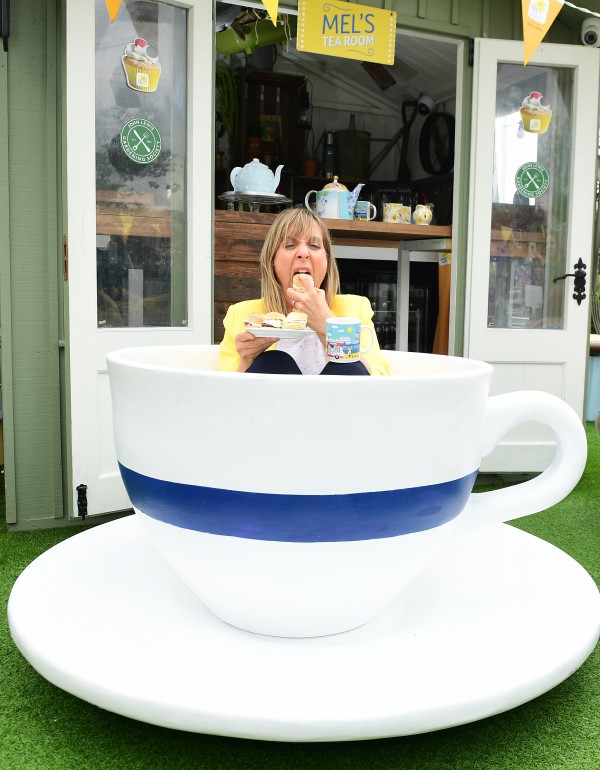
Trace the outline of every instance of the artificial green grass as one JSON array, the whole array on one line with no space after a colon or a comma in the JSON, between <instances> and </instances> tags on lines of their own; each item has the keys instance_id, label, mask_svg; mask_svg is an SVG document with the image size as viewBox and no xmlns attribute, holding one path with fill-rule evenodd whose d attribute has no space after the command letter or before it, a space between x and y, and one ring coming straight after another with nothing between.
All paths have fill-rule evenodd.
<instances>
[{"instance_id":1,"label":"artificial green grass","mask_svg":"<svg viewBox=\"0 0 600 770\"><path fill-rule=\"evenodd\" d=\"M250 741L167 730L109 713L67 694L44 680L22 657L10 639L5 611L0 619L0 770L166 770L257 770L264 769L392 770L598 770L600 766L600 656L598 647L578 671L560 685L531 702L503 714L449 730L408 737L372 741L323 744L291 744ZM589 455L585 473L575 490L562 503L537 515L516 521L514 525L553 543L579 561L598 583L600 579L600 519L597 500L600 487L600 439L591 423L587 425ZM24 533L0 533L0 594L4 607L17 575L40 553L79 530L59 529ZM85 645L85 638L73 639L73 645ZM67 583L56 590L70 590Z\"/></svg>"}]
</instances>

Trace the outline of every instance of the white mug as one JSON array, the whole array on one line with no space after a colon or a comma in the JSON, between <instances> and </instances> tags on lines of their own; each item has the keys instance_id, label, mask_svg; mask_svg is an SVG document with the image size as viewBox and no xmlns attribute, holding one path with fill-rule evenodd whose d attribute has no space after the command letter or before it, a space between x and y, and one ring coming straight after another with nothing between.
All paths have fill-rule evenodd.
<instances>
[{"instance_id":1,"label":"white mug","mask_svg":"<svg viewBox=\"0 0 600 770\"><path fill-rule=\"evenodd\" d=\"M469 531L533 513L561 501L578 482L585 464L587 449L582 422L564 401L543 392L518 392L488 397L493 367L483 362L449 356L383 351L391 370L390 376L354 377L292 376L217 372L218 346L181 346L124 349L108 353L115 441L123 479L143 530L172 569L216 616L239 628L267 635L302 637L326 635L350 630L375 618L402 594L451 537L455 548ZM500 490L471 494L481 460L510 429L532 419L549 425L556 436L557 450L551 465L537 478ZM283 415L311 431L310 453L280 431L265 439L264 427L280 423ZM348 473L349 450L361 452L361 472Z\"/></svg>"},{"instance_id":2,"label":"white mug","mask_svg":"<svg viewBox=\"0 0 600 770\"><path fill-rule=\"evenodd\" d=\"M366 353L373 347L374 337L371 327L362 324L360 318L344 317L333 317L326 320L326 357L329 362L344 363L352 363L358 361L361 353ZM361 347L363 330L369 333L370 339L368 347Z\"/></svg>"},{"instance_id":3,"label":"white mug","mask_svg":"<svg viewBox=\"0 0 600 770\"><path fill-rule=\"evenodd\" d=\"M377 214L377 210L374 204L369 201L364 201L360 200L356 202L354 209L354 219L373 220Z\"/></svg>"}]
</instances>

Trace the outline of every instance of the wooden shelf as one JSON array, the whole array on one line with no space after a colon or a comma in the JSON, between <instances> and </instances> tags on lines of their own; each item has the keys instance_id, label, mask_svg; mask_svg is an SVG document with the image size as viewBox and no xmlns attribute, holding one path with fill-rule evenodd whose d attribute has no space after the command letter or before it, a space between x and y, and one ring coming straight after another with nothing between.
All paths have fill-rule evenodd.
<instances>
[{"instance_id":1,"label":"wooden shelf","mask_svg":"<svg viewBox=\"0 0 600 770\"><path fill-rule=\"evenodd\" d=\"M134 212L118 213L97 206L96 227L97 234L123 236L121 237L136 236L167 238L171 238L171 214L170 210L141 209Z\"/></svg>"},{"instance_id":2,"label":"wooden shelf","mask_svg":"<svg viewBox=\"0 0 600 770\"><path fill-rule=\"evenodd\" d=\"M346 238L365 240L382 240L392 242L441 238L452 238L452 227L430 225L424 226L372 221L329 219L324 219L335 241L339 239ZM275 218L277 214L233 211L215 210L215 222L221 223L262 225L268 228Z\"/></svg>"},{"instance_id":3,"label":"wooden shelf","mask_svg":"<svg viewBox=\"0 0 600 770\"><path fill-rule=\"evenodd\" d=\"M152 205L154 198L152 193L133 193L120 191L102 190L96 190L96 232L103 235L136 236L171 238L171 227L172 213L169 209L157 208Z\"/></svg>"},{"instance_id":4,"label":"wooden shelf","mask_svg":"<svg viewBox=\"0 0 600 770\"><path fill-rule=\"evenodd\" d=\"M543 259L545 255L546 239L545 235L540 232L529 232L518 230L514 230L504 233L500 230L493 230L491 233L490 252L491 256L497 257L524 258L532 258ZM533 250L530 244L533 244Z\"/></svg>"},{"instance_id":5,"label":"wooden shelf","mask_svg":"<svg viewBox=\"0 0 600 770\"><path fill-rule=\"evenodd\" d=\"M325 219L335 242L342 238L380 240L384 240L392 242L444 238L452 238L452 226L446 226L422 225L424 226L373 221Z\"/></svg>"},{"instance_id":6,"label":"wooden shelf","mask_svg":"<svg viewBox=\"0 0 600 770\"><path fill-rule=\"evenodd\" d=\"M525 242L546 243L546 236L540 232L526 232L519 230L512 230L505 228L509 231L506 235L500 230L491 230L491 241L508 242L512 241Z\"/></svg>"},{"instance_id":7,"label":"wooden shelf","mask_svg":"<svg viewBox=\"0 0 600 770\"><path fill-rule=\"evenodd\" d=\"M287 171L299 170L303 167L306 129L297 125L300 95L306 88L306 78L302 76L282 74L268 71L241 68L236 71L238 83L239 117L237 134L234 149L234 166L243 166L253 158L246 155L246 139L261 127L261 115L277 115L281 122L281 136L277 142L261 142L261 159L264 163L264 154L269 153L272 157L269 166L283 164Z\"/></svg>"}]
</instances>

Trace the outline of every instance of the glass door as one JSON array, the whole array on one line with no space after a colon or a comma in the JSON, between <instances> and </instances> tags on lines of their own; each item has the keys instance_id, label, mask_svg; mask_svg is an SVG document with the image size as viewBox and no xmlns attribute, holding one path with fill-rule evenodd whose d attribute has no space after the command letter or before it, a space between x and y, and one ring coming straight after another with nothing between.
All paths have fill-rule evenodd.
<instances>
[{"instance_id":1,"label":"glass door","mask_svg":"<svg viewBox=\"0 0 600 770\"><path fill-rule=\"evenodd\" d=\"M530 388L550 392L566 400L582 416L588 343L588 293L578 291L574 276L580 257L589 273L592 267L597 136L599 51L573 46L542 45L528 66L522 66L522 43L478 39L475 52L467 304L466 355L488 361L494 365L493 394ZM553 437L534 425L513 433L485 464L484 471L536 471L548 465L554 450Z\"/></svg>"},{"instance_id":2,"label":"glass door","mask_svg":"<svg viewBox=\"0 0 600 770\"><path fill-rule=\"evenodd\" d=\"M214 4L199 0L180 1L123 0L112 24L104 0L66 0L66 24L66 140L65 311L68 317L68 447L72 470L72 511L78 515L76 487L85 484L89 515L131 508L118 469L112 435L111 401L105 355L116 348L212 342L212 186L213 122L205 116L213 113Z\"/></svg>"},{"instance_id":3,"label":"glass door","mask_svg":"<svg viewBox=\"0 0 600 770\"><path fill-rule=\"evenodd\" d=\"M531 65L524 69L521 65L500 62L498 66L494 128L494 148L487 327L498 329L563 329L565 320L564 312L565 284L553 280L569 271L566 260L569 229L569 208L572 197L569 152L561 149L573 147L575 69Z\"/></svg>"},{"instance_id":4,"label":"glass door","mask_svg":"<svg viewBox=\"0 0 600 770\"><path fill-rule=\"evenodd\" d=\"M99 328L187 326L187 230L186 151L188 75L187 62L188 14L185 8L162 3L124 0L115 21L111 24L103 0L97 0L95 36L95 111L97 322Z\"/></svg>"}]
</instances>

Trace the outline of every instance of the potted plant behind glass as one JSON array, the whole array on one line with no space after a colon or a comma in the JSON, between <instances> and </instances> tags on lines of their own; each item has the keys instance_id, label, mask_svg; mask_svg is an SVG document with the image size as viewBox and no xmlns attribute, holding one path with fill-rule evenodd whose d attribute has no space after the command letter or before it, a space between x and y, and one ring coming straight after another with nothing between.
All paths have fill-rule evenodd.
<instances>
[{"instance_id":1,"label":"potted plant behind glass","mask_svg":"<svg viewBox=\"0 0 600 770\"><path fill-rule=\"evenodd\" d=\"M216 119L218 124L217 131L217 155L220 151L218 141L227 133L228 142L226 168L230 168L233 154L238 122L238 91L237 82L231 67L218 63L216 70L216 88L217 92Z\"/></svg>"},{"instance_id":2,"label":"potted plant behind glass","mask_svg":"<svg viewBox=\"0 0 600 770\"><path fill-rule=\"evenodd\" d=\"M217 33L215 37L216 50L220 53L229 56L233 54L245 52L250 55L255 48L277 44L285 44L297 35L297 17L284 14L277 13L277 24L273 24L267 16L266 11L262 14L256 11L248 12L242 11L234 23L226 29Z\"/></svg>"}]
</instances>

